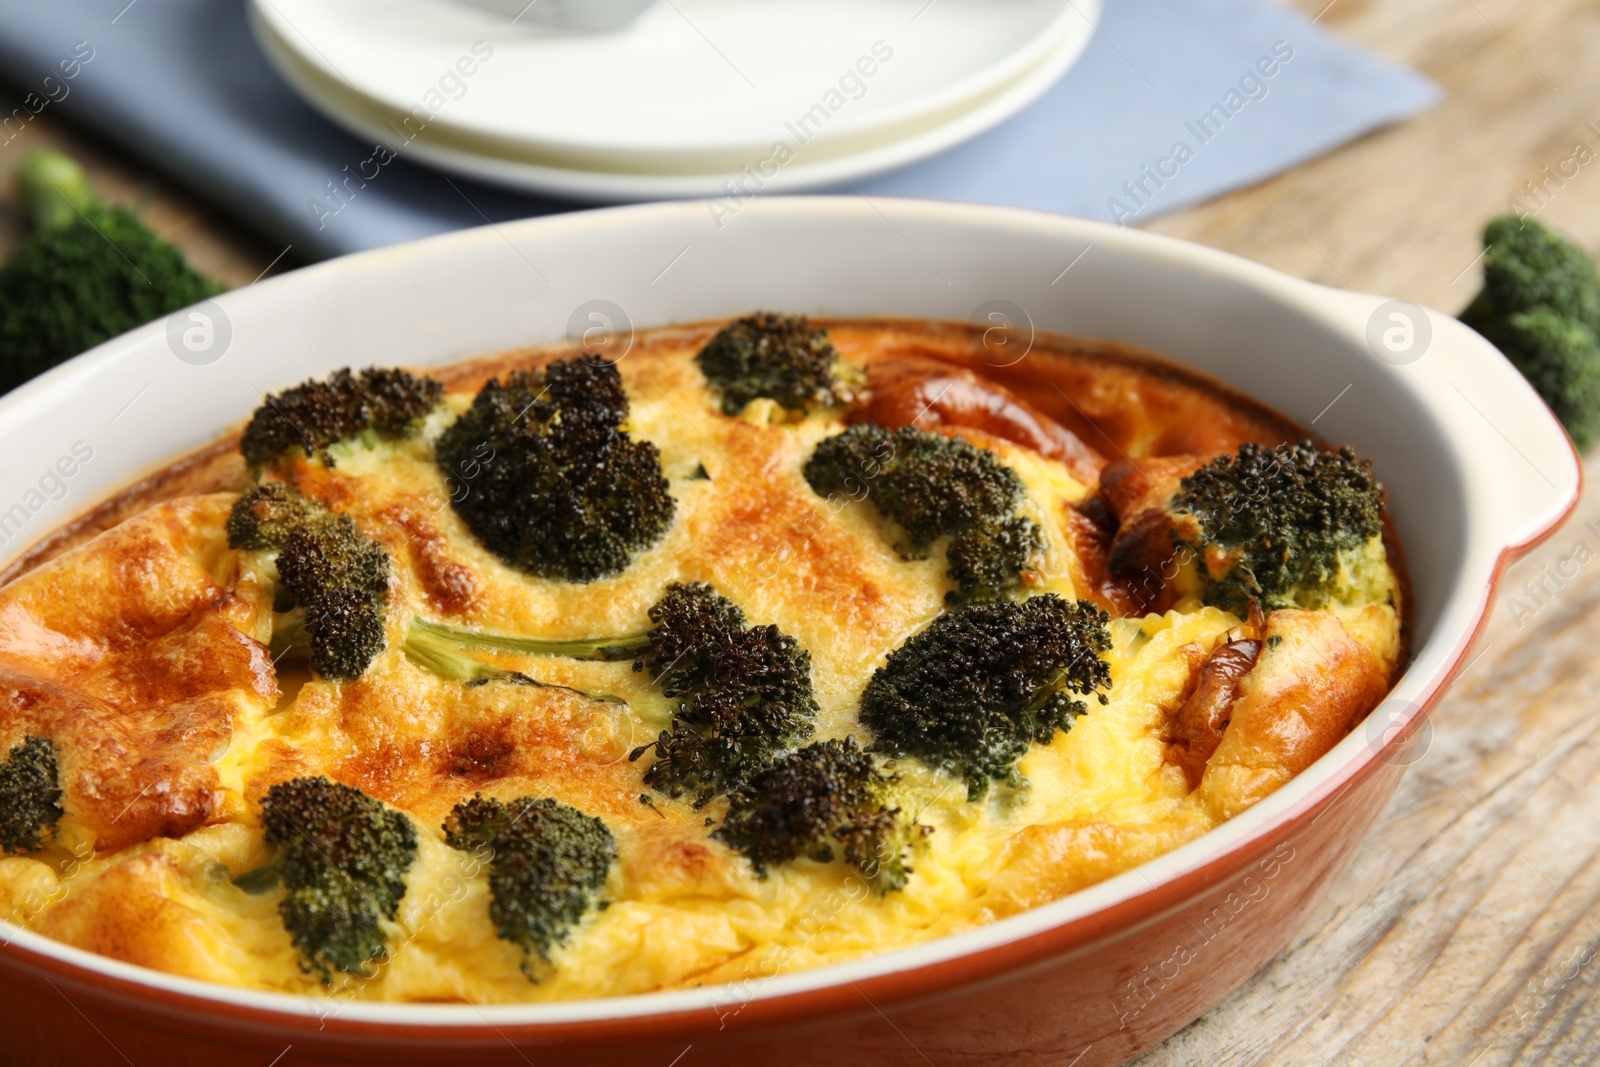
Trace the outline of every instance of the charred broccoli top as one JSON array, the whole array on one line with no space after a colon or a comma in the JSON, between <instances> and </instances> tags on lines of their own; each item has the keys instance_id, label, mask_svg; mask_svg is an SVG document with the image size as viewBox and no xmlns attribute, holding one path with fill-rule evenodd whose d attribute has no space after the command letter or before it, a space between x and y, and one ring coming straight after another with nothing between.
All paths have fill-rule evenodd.
<instances>
[{"instance_id":1,"label":"charred broccoli top","mask_svg":"<svg viewBox=\"0 0 1600 1067\"><path fill-rule=\"evenodd\" d=\"M411 435L443 396L443 385L430 378L414 376L403 370L368 368L355 375L347 368L336 371L324 381L311 380L267 398L254 414L241 437L241 452L253 471L259 471L293 448L302 449L307 456L318 455L330 466L335 462L326 449L338 442L368 434L402 437Z\"/></svg>"},{"instance_id":2,"label":"charred broccoli top","mask_svg":"<svg viewBox=\"0 0 1600 1067\"><path fill-rule=\"evenodd\" d=\"M745 627L742 610L704 584L674 584L649 613L654 626L648 647L634 669L648 670L667 696L679 700L670 731L632 753L634 760L653 748L657 758L644 775L645 783L673 797L688 794L698 806L738 785L811 734L818 707L812 688L810 655L774 626Z\"/></svg>"},{"instance_id":3,"label":"charred broccoli top","mask_svg":"<svg viewBox=\"0 0 1600 1067\"><path fill-rule=\"evenodd\" d=\"M53 745L45 738L29 735L11 749L6 759L0 763L0 852L31 852L43 845L63 813L60 803L62 795Z\"/></svg>"},{"instance_id":4,"label":"charred broccoli top","mask_svg":"<svg viewBox=\"0 0 1600 1067\"><path fill-rule=\"evenodd\" d=\"M699 353L696 360L709 383L720 394L722 410L726 415L738 415L750 401L766 396L789 410L802 411L815 406L841 402L849 397L847 390L835 375L840 359L824 330L813 329L805 316L787 316L761 312L726 326Z\"/></svg>"},{"instance_id":5,"label":"charred broccoli top","mask_svg":"<svg viewBox=\"0 0 1600 1067\"><path fill-rule=\"evenodd\" d=\"M1084 702L1072 696L1093 694L1111 685L1109 667L1099 654L1109 649L1108 615L1087 601L1069 603L1051 593L1022 601L970 606L945 613L891 654L870 679L861 699L861 719L876 735L871 749L896 757L913 756L967 779L969 800L984 796L990 781L1021 785L1015 764L1033 743L1048 743L1057 731L1066 732L1086 710Z\"/></svg>"},{"instance_id":6,"label":"charred broccoli top","mask_svg":"<svg viewBox=\"0 0 1600 1067\"><path fill-rule=\"evenodd\" d=\"M15 171L20 196L32 215L36 230L0 272L0 390L7 390L116 335L218 294L221 286L190 268L179 251L149 231L134 213L124 208L107 208L97 201L80 166L58 152L40 151L25 158Z\"/></svg>"},{"instance_id":7,"label":"charred broccoli top","mask_svg":"<svg viewBox=\"0 0 1600 1067\"><path fill-rule=\"evenodd\" d=\"M870 499L880 513L898 526L905 536L894 548L906 559L925 559L938 538L952 536L947 557L950 575L959 585L951 599L960 602L994 601L1016 593L1044 545L1042 532L1033 520L1013 513L1024 497L1023 480L992 452L962 439L906 427L893 432L871 424L859 424L820 443L804 469L805 478L817 493L835 498Z\"/></svg>"},{"instance_id":8,"label":"charred broccoli top","mask_svg":"<svg viewBox=\"0 0 1600 1067\"><path fill-rule=\"evenodd\" d=\"M525 953L524 971L532 977L533 954L549 962L551 949L565 941L569 932L596 903L616 854L615 840L603 821L550 798L525 797L507 802L478 795L455 806L443 827L449 846L466 851L489 850L490 914L500 937L521 947Z\"/></svg>"},{"instance_id":9,"label":"charred broccoli top","mask_svg":"<svg viewBox=\"0 0 1600 1067\"><path fill-rule=\"evenodd\" d=\"M766 877L768 864L783 863L804 856L826 863L838 856L861 871L882 891L902 888L911 872L905 858L913 841L928 831L901 812L892 799L898 777L848 738L813 743L777 760L730 794L728 812L714 835L747 856L759 876Z\"/></svg>"},{"instance_id":10,"label":"charred broccoli top","mask_svg":"<svg viewBox=\"0 0 1600 1067\"><path fill-rule=\"evenodd\" d=\"M326 511L318 502L281 483L252 486L237 501L226 524L231 548L278 551L277 567L284 590L303 613L312 668L328 679L351 680L360 676L384 647L390 559L382 547L361 533L349 517Z\"/></svg>"},{"instance_id":11,"label":"charred broccoli top","mask_svg":"<svg viewBox=\"0 0 1600 1067\"><path fill-rule=\"evenodd\" d=\"M1492 220L1484 229L1484 287L1461 314L1461 319L1498 346L1547 402L1580 448L1587 448L1600 432L1600 283L1594 262L1581 248L1531 219L1507 215Z\"/></svg>"},{"instance_id":12,"label":"charred broccoli top","mask_svg":"<svg viewBox=\"0 0 1600 1067\"><path fill-rule=\"evenodd\" d=\"M1323 606L1340 574L1360 562L1352 555L1381 533L1382 487L1373 477L1369 462L1359 459L1348 447L1331 453L1307 441L1268 449L1246 442L1234 456L1221 456L1184 479L1172 503L1178 540L1199 554L1207 602L1243 616L1253 600L1271 608Z\"/></svg>"},{"instance_id":13,"label":"charred broccoli top","mask_svg":"<svg viewBox=\"0 0 1600 1067\"><path fill-rule=\"evenodd\" d=\"M316 777L295 779L274 785L262 803L261 818L266 842L280 850L272 865L288 893L278 906L284 923L303 958L302 967L328 981L333 970L360 972L365 964L386 954L386 934L379 920L393 920L406 890L404 878L416 858L416 831L409 818L353 787Z\"/></svg>"},{"instance_id":14,"label":"charred broccoli top","mask_svg":"<svg viewBox=\"0 0 1600 1067\"><path fill-rule=\"evenodd\" d=\"M492 379L477 396L470 410L445 431L435 446L437 462L448 471L479 463L483 469L469 491L453 505L480 541L507 564L539 577L586 582L622 571L639 551L656 541L670 524L675 507L653 443L633 440L621 427L629 408L615 365L588 357L554 362L542 370L515 372L504 384ZM479 448L486 443L493 449L493 461L482 463Z\"/></svg>"}]
</instances>

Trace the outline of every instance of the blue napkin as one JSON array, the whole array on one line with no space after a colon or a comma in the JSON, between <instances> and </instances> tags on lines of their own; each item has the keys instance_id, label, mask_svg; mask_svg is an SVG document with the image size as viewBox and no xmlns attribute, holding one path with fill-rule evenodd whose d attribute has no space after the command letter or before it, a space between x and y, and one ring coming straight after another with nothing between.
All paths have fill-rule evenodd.
<instances>
[{"instance_id":1,"label":"blue napkin","mask_svg":"<svg viewBox=\"0 0 1600 1067\"><path fill-rule=\"evenodd\" d=\"M918 165L844 186L842 191L1009 204L1132 223L1271 175L1434 103L1439 90L1423 77L1337 40L1300 16L1264 0L1107 0L1102 22L1080 62L1034 106L986 134ZM373 155L373 147L333 126L296 97L267 64L247 29L243 0L0 0L0 73L27 95L26 104L0 126L0 145L25 150L32 112L57 115L102 135L287 245L303 260L328 257L483 223L573 209L577 205L503 190L397 159L331 215L327 187Z\"/></svg>"}]
</instances>

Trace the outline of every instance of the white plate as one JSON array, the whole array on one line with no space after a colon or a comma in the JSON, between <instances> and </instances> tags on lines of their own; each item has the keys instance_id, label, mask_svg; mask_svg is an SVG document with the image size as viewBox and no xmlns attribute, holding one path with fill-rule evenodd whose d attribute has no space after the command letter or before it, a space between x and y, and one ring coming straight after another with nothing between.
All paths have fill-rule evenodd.
<instances>
[{"instance_id":1,"label":"white plate","mask_svg":"<svg viewBox=\"0 0 1600 1067\"><path fill-rule=\"evenodd\" d=\"M353 93L288 47L265 18L251 19L260 45L279 72L313 106L332 121L365 139L381 140L405 156L456 173L511 188L598 203L685 197L728 197L732 182L745 193L791 192L841 184L915 162L955 146L995 126L1037 100L1078 59L1092 34L1102 0L1076 0L1076 11L1085 20L1083 33L1067 33L1035 64L971 102L970 107L908 126L902 138L870 137L858 149L829 154L816 138L801 145L793 134L772 139L745 154L716 159L659 159L654 169L643 164L608 166L604 159L539 151L461 134L432 122L420 129L406 126L400 113ZM778 162L772 149L779 139L795 151L791 162Z\"/></svg>"},{"instance_id":2,"label":"white plate","mask_svg":"<svg viewBox=\"0 0 1600 1067\"><path fill-rule=\"evenodd\" d=\"M1089 37L1094 14L1083 0L663 0L619 32L585 35L522 26L453 0L252 0L252 10L285 51L342 88L345 96L364 98L394 114L418 113L430 128L578 160L602 160L597 169L655 170L699 157L750 158L808 115L818 150L843 142L904 137L899 131L974 106L1060 50L1064 37Z\"/></svg>"}]
</instances>

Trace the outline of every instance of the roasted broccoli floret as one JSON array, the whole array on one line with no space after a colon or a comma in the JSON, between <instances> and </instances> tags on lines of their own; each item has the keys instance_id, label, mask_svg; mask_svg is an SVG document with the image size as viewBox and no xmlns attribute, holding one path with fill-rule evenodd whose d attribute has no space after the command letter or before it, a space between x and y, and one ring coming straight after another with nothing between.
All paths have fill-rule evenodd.
<instances>
[{"instance_id":1,"label":"roasted broccoli floret","mask_svg":"<svg viewBox=\"0 0 1600 1067\"><path fill-rule=\"evenodd\" d=\"M524 972L534 978L534 955L549 963L552 949L565 942L571 929L597 904L616 852L615 840L603 821L550 798L525 797L507 802L478 795L455 806L443 828L449 845L459 850L488 853L491 918L500 937L524 949Z\"/></svg>"},{"instance_id":2,"label":"roasted broccoli floret","mask_svg":"<svg viewBox=\"0 0 1600 1067\"><path fill-rule=\"evenodd\" d=\"M230 546L237 549L277 550L276 564L283 590L289 595L290 607L299 607L312 668L324 678L350 681L360 676L385 646L385 626L390 563L385 549L359 531L350 517L326 511L319 503L282 484L270 483L249 487L235 504L227 524ZM290 620L275 645L295 644L300 636Z\"/></svg>"},{"instance_id":3,"label":"roasted broccoli floret","mask_svg":"<svg viewBox=\"0 0 1600 1067\"><path fill-rule=\"evenodd\" d=\"M368 368L355 375L346 367L319 381L311 380L267 398L253 415L241 438L241 452L252 470L259 471L295 448L332 466L335 458L327 450L338 442L361 438L374 441L383 436L404 437L412 435L443 396L441 383L397 369Z\"/></svg>"},{"instance_id":4,"label":"roasted broccoli floret","mask_svg":"<svg viewBox=\"0 0 1600 1067\"><path fill-rule=\"evenodd\" d=\"M1593 259L1578 246L1535 221L1508 215L1495 218L1484 228L1484 286L1459 317L1499 347L1551 407L1579 448L1587 448L1600 432L1600 282Z\"/></svg>"},{"instance_id":5,"label":"roasted broccoli floret","mask_svg":"<svg viewBox=\"0 0 1600 1067\"><path fill-rule=\"evenodd\" d=\"M1023 783L1015 765L1032 743L1048 744L1058 731L1067 732L1087 708L1079 696L1098 694L1111 685L1110 669L1100 654L1110 648L1107 614L1085 600L1071 603L1048 593L1022 601L968 606L944 614L889 655L887 662L873 674L861 698L861 721L875 733L871 749L896 758L911 756L966 779L969 799L981 799L992 780L1016 787Z\"/></svg>"},{"instance_id":6,"label":"roasted broccoli floret","mask_svg":"<svg viewBox=\"0 0 1600 1067\"><path fill-rule=\"evenodd\" d=\"M1254 443L1243 444L1235 455L1223 455L1185 478L1171 504L1177 541L1196 553L1207 602L1243 616L1253 601L1265 608L1323 607L1342 574L1358 569L1367 542L1380 535L1384 492L1367 463L1348 448L1325 452L1310 441L1268 449Z\"/></svg>"},{"instance_id":7,"label":"roasted broccoli floret","mask_svg":"<svg viewBox=\"0 0 1600 1067\"><path fill-rule=\"evenodd\" d=\"M62 796L53 744L44 738L29 735L11 749L6 759L0 763L0 851L9 853L34 851L43 845L63 813L60 802Z\"/></svg>"},{"instance_id":8,"label":"roasted broccoli floret","mask_svg":"<svg viewBox=\"0 0 1600 1067\"><path fill-rule=\"evenodd\" d=\"M637 552L655 542L670 524L675 506L654 444L635 440L621 428L629 408L615 365L587 357L553 362L542 370L514 373L504 384L492 379L479 393L469 410L447 429L436 444L436 460L443 469L456 470L481 460L480 448L487 443L494 455L454 507L478 539L506 564L538 577L584 582L621 572Z\"/></svg>"},{"instance_id":9,"label":"roasted broccoli floret","mask_svg":"<svg viewBox=\"0 0 1600 1067\"><path fill-rule=\"evenodd\" d=\"M953 602L980 603L1001 600L1020 590L1023 580L1021 576L1030 571L1044 550L1044 539L1039 526L1027 517L1014 515L1004 519L984 519L973 523L953 537L947 550L948 576L957 582L957 590L948 596Z\"/></svg>"},{"instance_id":10,"label":"roasted broccoli floret","mask_svg":"<svg viewBox=\"0 0 1600 1067\"><path fill-rule=\"evenodd\" d=\"M814 491L833 498L867 499L904 534L894 547L904 559L926 559L940 537L953 537L947 555L948 573L959 585L949 598L957 603L999 600L1018 593L1043 548L1043 534L1033 520L1013 513L1025 495L1022 479L993 453L961 439L907 427L894 432L871 424L859 424L820 443L803 470Z\"/></svg>"},{"instance_id":11,"label":"roasted broccoli floret","mask_svg":"<svg viewBox=\"0 0 1600 1067\"><path fill-rule=\"evenodd\" d=\"M696 360L710 385L720 394L723 413L737 416L754 398L770 398L786 409L802 411L822 405L842 403L849 399L849 389L840 379L841 361L825 331L812 328L807 318L761 312L733 323L721 330L699 353Z\"/></svg>"},{"instance_id":12,"label":"roasted broccoli floret","mask_svg":"<svg viewBox=\"0 0 1600 1067\"><path fill-rule=\"evenodd\" d=\"M230 548L247 550L273 550L281 548L294 529L325 519L329 515L321 504L283 483L266 483L249 486L232 508L226 526Z\"/></svg>"},{"instance_id":13,"label":"roasted broccoli floret","mask_svg":"<svg viewBox=\"0 0 1600 1067\"><path fill-rule=\"evenodd\" d=\"M912 871L906 860L912 843L929 831L904 814L894 801L898 778L880 759L860 749L852 739L819 741L782 757L730 794L727 814L714 836L746 855L759 877L766 878L769 866L805 856L826 863L838 857L861 871L881 891L901 889Z\"/></svg>"},{"instance_id":14,"label":"roasted broccoli floret","mask_svg":"<svg viewBox=\"0 0 1600 1067\"><path fill-rule=\"evenodd\" d=\"M37 229L0 272L0 390L10 390L61 362L112 337L221 292L218 284L189 268L179 250L155 236L128 209L103 207L96 199L80 166L57 152L40 151L24 159L15 172L19 195Z\"/></svg>"},{"instance_id":15,"label":"roasted broccoli floret","mask_svg":"<svg viewBox=\"0 0 1600 1067\"><path fill-rule=\"evenodd\" d=\"M630 754L634 760L653 748L657 757L643 776L646 784L675 798L687 794L698 807L738 785L810 736L818 707L812 688L810 655L773 625L745 627L742 610L704 584L673 584L649 613L653 626L648 647L634 668L648 671L667 697L679 701L670 730Z\"/></svg>"},{"instance_id":16,"label":"roasted broccoli floret","mask_svg":"<svg viewBox=\"0 0 1600 1067\"><path fill-rule=\"evenodd\" d=\"M282 920L302 958L302 968L328 982L334 970L356 973L387 952L387 938L381 920L393 920L406 890L404 878L416 858L417 836L411 820L358 789L319 776L293 779L273 786L262 801L261 818L265 841L279 850L269 866L235 879L246 888L257 892L279 879L287 892L279 907Z\"/></svg>"}]
</instances>

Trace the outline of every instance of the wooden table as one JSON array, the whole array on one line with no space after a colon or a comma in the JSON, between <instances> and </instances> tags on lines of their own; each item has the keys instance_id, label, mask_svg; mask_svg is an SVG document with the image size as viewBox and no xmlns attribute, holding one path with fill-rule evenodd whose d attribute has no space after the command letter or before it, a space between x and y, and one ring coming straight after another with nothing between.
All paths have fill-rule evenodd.
<instances>
[{"instance_id":1,"label":"wooden table","mask_svg":"<svg viewBox=\"0 0 1600 1067\"><path fill-rule=\"evenodd\" d=\"M1493 1065L1600 1062L1600 997L1591 996L1600 960L1600 582L1600 493L1550 543L1512 569L1479 657L1435 714L1431 746L1410 772L1371 838L1294 943L1218 1008L1139 1060L1140 1067L1199 1064L1434 1064ZM1560 184L1548 179L1580 142L1600 152L1600 4L1580 0L1292 0L1332 31L1430 74L1449 94L1439 108L1253 188L1153 222L1149 228L1228 250L1318 282L1398 296L1445 309L1459 309L1476 289L1480 223L1518 196L1545 221L1600 249L1600 157ZM272 265L282 246L244 233L206 206L149 176L145 168L44 117L0 153L0 169L9 169L27 148L58 144L84 160L106 199L139 203L154 228L183 247L198 267L232 286L247 284ZM0 255L22 232L10 203L0 202ZM1547 182L1542 205L1521 193L1528 181Z\"/></svg>"}]
</instances>

